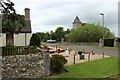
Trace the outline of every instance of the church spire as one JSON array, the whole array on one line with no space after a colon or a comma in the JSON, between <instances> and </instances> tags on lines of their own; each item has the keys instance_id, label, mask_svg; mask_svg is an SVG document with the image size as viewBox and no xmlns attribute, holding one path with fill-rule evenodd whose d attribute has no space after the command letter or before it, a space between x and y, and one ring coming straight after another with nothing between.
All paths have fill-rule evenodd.
<instances>
[{"instance_id":1,"label":"church spire","mask_svg":"<svg viewBox=\"0 0 120 80\"><path fill-rule=\"evenodd\" d=\"M82 23L78 17L77 15L73 22L73 28L76 29L81 26L82 26Z\"/></svg>"},{"instance_id":2,"label":"church spire","mask_svg":"<svg viewBox=\"0 0 120 80\"><path fill-rule=\"evenodd\" d=\"M82 23L78 17L77 15L73 22L73 24L76 23Z\"/></svg>"}]
</instances>

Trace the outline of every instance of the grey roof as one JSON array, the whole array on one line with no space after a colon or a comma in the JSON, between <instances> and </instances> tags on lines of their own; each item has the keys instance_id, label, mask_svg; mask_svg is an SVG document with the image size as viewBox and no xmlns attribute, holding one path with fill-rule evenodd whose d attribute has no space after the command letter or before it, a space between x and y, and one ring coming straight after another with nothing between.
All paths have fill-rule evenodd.
<instances>
[{"instance_id":1,"label":"grey roof","mask_svg":"<svg viewBox=\"0 0 120 80\"><path fill-rule=\"evenodd\" d=\"M26 24L26 26L21 29L20 33L32 33L31 24L31 20L25 20ZM0 17L1 19L1 15L0 13ZM24 18L24 15L23 16ZM17 29L16 28L16 30L17 30Z\"/></svg>"},{"instance_id":2,"label":"grey roof","mask_svg":"<svg viewBox=\"0 0 120 80\"><path fill-rule=\"evenodd\" d=\"M82 23L78 17L77 15L73 22L73 24L76 23Z\"/></svg>"},{"instance_id":3,"label":"grey roof","mask_svg":"<svg viewBox=\"0 0 120 80\"><path fill-rule=\"evenodd\" d=\"M31 33L32 32L31 29L31 21L29 20L25 20L26 22L26 26L21 29L20 33Z\"/></svg>"}]
</instances>

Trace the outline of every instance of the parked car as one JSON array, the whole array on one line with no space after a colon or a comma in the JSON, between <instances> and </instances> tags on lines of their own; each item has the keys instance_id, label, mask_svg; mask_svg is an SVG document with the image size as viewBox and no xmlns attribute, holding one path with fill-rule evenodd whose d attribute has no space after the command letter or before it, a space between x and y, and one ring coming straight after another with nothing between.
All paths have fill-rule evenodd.
<instances>
[{"instance_id":1,"label":"parked car","mask_svg":"<svg viewBox=\"0 0 120 80\"><path fill-rule=\"evenodd\" d=\"M47 43L56 43L58 41L54 40L47 40Z\"/></svg>"}]
</instances>

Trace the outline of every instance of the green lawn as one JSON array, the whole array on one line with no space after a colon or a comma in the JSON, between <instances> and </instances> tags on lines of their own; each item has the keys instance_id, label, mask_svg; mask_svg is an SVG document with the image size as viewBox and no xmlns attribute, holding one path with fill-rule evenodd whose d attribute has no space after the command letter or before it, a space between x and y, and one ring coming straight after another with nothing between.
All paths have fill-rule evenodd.
<instances>
[{"instance_id":1,"label":"green lawn","mask_svg":"<svg viewBox=\"0 0 120 80\"><path fill-rule=\"evenodd\" d=\"M68 72L54 76L50 76L50 78L104 78L114 75L118 74L118 58L107 58L103 59L94 61L87 62L78 64L76 64L66 67L66 69L70 72Z\"/></svg>"}]
</instances>

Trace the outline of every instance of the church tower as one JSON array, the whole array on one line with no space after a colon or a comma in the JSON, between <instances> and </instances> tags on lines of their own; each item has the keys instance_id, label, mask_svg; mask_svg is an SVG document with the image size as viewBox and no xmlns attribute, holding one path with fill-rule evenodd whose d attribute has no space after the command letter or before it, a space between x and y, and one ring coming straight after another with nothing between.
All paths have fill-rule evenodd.
<instances>
[{"instance_id":1,"label":"church tower","mask_svg":"<svg viewBox=\"0 0 120 80\"><path fill-rule=\"evenodd\" d=\"M82 23L78 17L77 15L73 22L73 28L76 29L81 26L82 26Z\"/></svg>"}]
</instances>

